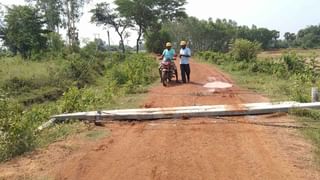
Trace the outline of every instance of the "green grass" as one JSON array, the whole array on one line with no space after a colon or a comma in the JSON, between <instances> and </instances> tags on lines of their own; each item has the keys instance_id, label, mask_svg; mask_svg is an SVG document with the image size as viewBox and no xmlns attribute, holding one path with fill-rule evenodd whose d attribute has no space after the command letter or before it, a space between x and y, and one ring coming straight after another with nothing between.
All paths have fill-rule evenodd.
<instances>
[{"instance_id":1,"label":"green grass","mask_svg":"<svg viewBox=\"0 0 320 180\"><path fill-rule=\"evenodd\" d=\"M313 50L305 49L283 49L281 50L269 51L265 51L261 52L258 56L260 58L278 58L282 56L282 54L291 51L291 52L295 52L299 55L304 57L308 57L313 55L317 55L315 56L320 57L320 49L311 49Z\"/></svg>"},{"instance_id":2,"label":"green grass","mask_svg":"<svg viewBox=\"0 0 320 180\"><path fill-rule=\"evenodd\" d=\"M290 96L289 92L288 92L292 83L287 80L281 79L271 75L254 73L249 73L246 71L240 71L232 69L233 65L234 64L226 64L228 65L219 66L223 71L231 75L235 82L242 87L261 94L271 99L271 101L286 101L290 100Z\"/></svg>"},{"instance_id":3,"label":"green grass","mask_svg":"<svg viewBox=\"0 0 320 180\"><path fill-rule=\"evenodd\" d=\"M0 87L8 92L11 97L12 97L17 101L28 105L34 103L42 103L48 100L55 100L62 95L63 88L64 85L56 81L61 78L57 75L61 70L63 66L62 62L58 60L54 61L36 61L24 60L18 57L12 57L10 58L4 58L0 59Z\"/></svg>"},{"instance_id":4,"label":"green grass","mask_svg":"<svg viewBox=\"0 0 320 180\"><path fill-rule=\"evenodd\" d=\"M50 77L49 72L58 68L59 66L60 65L56 62L52 61L43 62L31 61L23 60L18 57L11 57L13 58L8 58L0 59L0 82L11 79L13 77L17 77L29 79L41 78L42 79L49 79Z\"/></svg>"},{"instance_id":5,"label":"green grass","mask_svg":"<svg viewBox=\"0 0 320 180\"><path fill-rule=\"evenodd\" d=\"M92 130L94 131L90 131L86 133L85 133L84 137L88 140L93 141L99 140L109 136L111 133L110 131L104 130Z\"/></svg>"},{"instance_id":6,"label":"green grass","mask_svg":"<svg viewBox=\"0 0 320 180\"><path fill-rule=\"evenodd\" d=\"M316 156L316 160L318 163L319 166L320 164L320 134L319 130L320 132L320 127L319 122L315 122L315 123L308 123L318 129L314 129L306 128L301 130L304 135L308 138L312 140L316 146L317 148L315 151ZM300 121L304 121L304 119L300 119ZM313 125L316 123L317 125Z\"/></svg>"}]
</instances>

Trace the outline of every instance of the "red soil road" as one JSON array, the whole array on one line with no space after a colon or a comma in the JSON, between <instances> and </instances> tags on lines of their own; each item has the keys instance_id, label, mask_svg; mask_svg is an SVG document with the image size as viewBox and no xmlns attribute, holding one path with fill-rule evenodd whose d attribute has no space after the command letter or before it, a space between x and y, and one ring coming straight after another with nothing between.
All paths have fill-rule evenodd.
<instances>
[{"instance_id":1,"label":"red soil road","mask_svg":"<svg viewBox=\"0 0 320 180\"><path fill-rule=\"evenodd\" d=\"M74 180L96 180L100 179L111 180L128 179L132 180L155 179L172 179L176 180L183 179L237 179L241 180L256 179L280 180L287 179L320 179L319 173L314 168L311 156L312 146L299 135L296 130L284 127L285 123L295 123L285 115L274 115L254 117L232 117L223 119L215 118L203 118L183 120L165 120L148 122L120 123L107 124L106 127L112 131L112 135L89 147L84 148L79 156L66 157L65 161L55 167L55 179ZM192 70L192 83L180 85L173 83L171 87L164 88L160 85L151 89L144 105L146 107L164 107L215 104L229 104L234 107L239 103L268 101L267 99L237 87L211 94L202 86L209 81L217 80L225 82L234 83L229 77L212 66L193 62L191 66ZM271 123L271 126L266 126L262 123Z\"/></svg>"}]
</instances>

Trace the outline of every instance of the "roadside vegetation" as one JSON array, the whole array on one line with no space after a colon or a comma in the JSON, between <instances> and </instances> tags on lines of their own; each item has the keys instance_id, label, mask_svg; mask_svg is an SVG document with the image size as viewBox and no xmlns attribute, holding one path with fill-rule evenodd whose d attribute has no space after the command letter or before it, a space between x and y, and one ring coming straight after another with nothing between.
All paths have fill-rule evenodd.
<instances>
[{"instance_id":1,"label":"roadside vegetation","mask_svg":"<svg viewBox=\"0 0 320 180\"><path fill-rule=\"evenodd\" d=\"M226 53L207 51L197 53L197 57L203 61L217 65L226 72L231 74L238 84L253 91L264 95L274 101L284 101L311 102L311 87L320 87L319 74L317 67L318 65L316 51L310 50L306 53L302 54L291 50L285 51L279 57L259 57L261 50L261 44L242 39L237 39L231 48L230 52ZM304 135L313 141L318 148L317 153L318 157L320 157L320 124L319 120L320 114L319 110L309 110L295 110L290 113L292 115L300 122L304 125L311 128L305 128L301 129Z\"/></svg>"},{"instance_id":2,"label":"roadside vegetation","mask_svg":"<svg viewBox=\"0 0 320 180\"><path fill-rule=\"evenodd\" d=\"M38 147L45 145L65 137L82 129L84 129L84 125L77 123L65 124L40 132L36 132L37 127L49 119L51 115L64 113L93 110L100 110L106 108L119 108L123 106L137 107L139 96L131 94L144 93L148 85L154 82L157 77L157 64L153 57L143 54L128 54L124 57L118 54L113 55L112 60L107 58L96 61L98 62L90 61L90 66L87 61L82 62L76 55L72 55L71 60L65 60L65 65L54 65L56 75L52 76L51 72L45 70L52 62L41 62L43 63L31 62L21 67L28 76L18 74L1 79L2 89L0 93L0 160L2 161ZM60 91L55 96L54 100L47 93L53 91ZM33 66L38 66L44 70L32 71ZM4 61L9 61L21 61L9 58ZM28 103L26 104L25 98L28 98Z\"/></svg>"}]
</instances>

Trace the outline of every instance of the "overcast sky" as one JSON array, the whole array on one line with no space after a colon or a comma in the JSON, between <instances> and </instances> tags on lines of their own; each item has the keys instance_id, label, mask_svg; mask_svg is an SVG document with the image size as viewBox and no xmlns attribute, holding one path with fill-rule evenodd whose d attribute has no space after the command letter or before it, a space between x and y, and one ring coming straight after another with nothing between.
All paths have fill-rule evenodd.
<instances>
[{"instance_id":1,"label":"overcast sky","mask_svg":"<svg viewBox=\"0 0 320 180\"><path fill-rule=\"evenodd\" d=\"M240 25L246 25L251 26L253 23L259 27L264 27L277 30L283 34L287 31L296 33L300 29L307 27L309 25L316 25L320 24L320 15L319 11L320 5L320 0L187 0L186 10L188 15L197 17L201 19L207 19L211 17L214 19L219 18L223 18L235 20ZM100 27L96 27L94 24L90 24L90 13L87 12L93 8L96 3L101 2L112 2L112 0L92 0L84 9L84 14L78 26L80 30L80 39L87 39L91 40L99 34L102 39L106 40L107 32ZM24 0L0 0L0 2L7 5L14 4L24 4ZM119 41L119 39L115 33L111 33L111 43L116 45ZM136 34L133 30L131 33L131 37L127 43L134 46Z\"/></svg>"}]
</instances>

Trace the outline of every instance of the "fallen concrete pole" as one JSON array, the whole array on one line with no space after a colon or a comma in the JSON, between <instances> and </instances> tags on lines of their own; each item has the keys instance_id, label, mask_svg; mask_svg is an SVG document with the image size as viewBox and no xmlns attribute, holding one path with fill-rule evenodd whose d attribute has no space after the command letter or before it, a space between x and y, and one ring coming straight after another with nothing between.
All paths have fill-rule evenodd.
<instances>
[{"instance_id":1,"label":"fallen concrete pole","mask_svg":"<svg viewBox=\"0 0 320 180\"><path fill-rule=\"evenodd\" d=\"M115 120L138 120L136 121L143 120L170 119L200 117L232 116L247 115L252 115L267 114L281 112L287 112L291 109L309 109L307 108L315 109L320 108L320 102L314 103L281 102L277 103L257 103L234 105L224 105L202 106L175 107L171 108L161 108L139 109L112 110L104 111L98 111L84 112L65 114L58 115L52 116L52 119L37 129L41 130L48 127L53 123L62 121L75 119L78 120L108 121Z\"/></svg>"}]
</instances>

